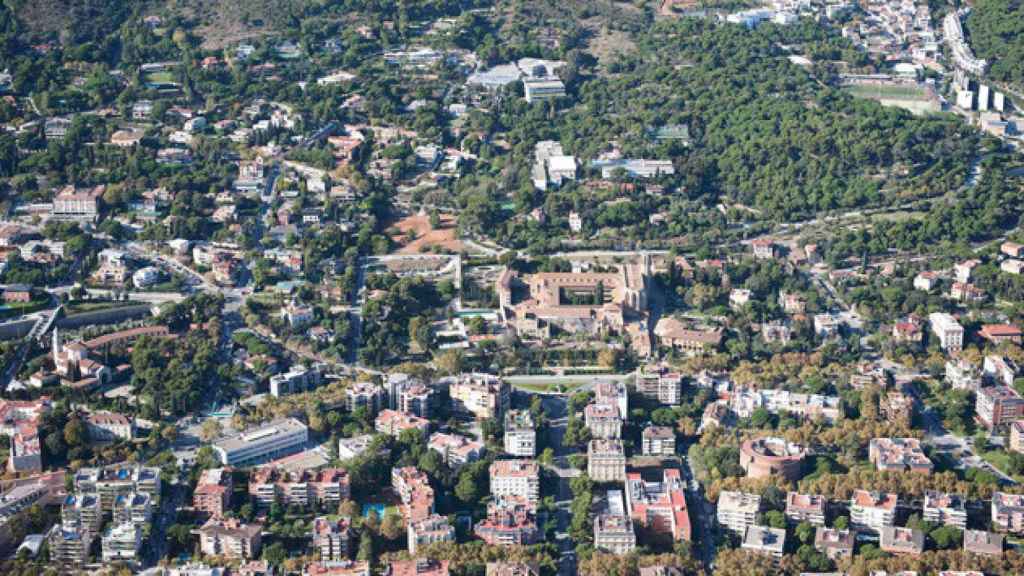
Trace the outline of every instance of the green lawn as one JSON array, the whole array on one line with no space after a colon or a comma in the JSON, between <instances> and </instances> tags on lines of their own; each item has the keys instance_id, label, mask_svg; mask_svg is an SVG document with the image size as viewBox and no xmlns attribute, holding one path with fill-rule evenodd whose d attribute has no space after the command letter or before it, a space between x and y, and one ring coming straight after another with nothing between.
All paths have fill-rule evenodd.
<instances>
[{"instance_id":1,"label":"green lawn","mask_svg":"<svg viewBox=\"0 0 1024 576\"><path fill-rule=\"evenodd\" d=\"M929 91L925 88L912 85L855 85L844 88L853 95L857 97L879 99L926 100L930 99Z\"/></svg>"}]
</instances>

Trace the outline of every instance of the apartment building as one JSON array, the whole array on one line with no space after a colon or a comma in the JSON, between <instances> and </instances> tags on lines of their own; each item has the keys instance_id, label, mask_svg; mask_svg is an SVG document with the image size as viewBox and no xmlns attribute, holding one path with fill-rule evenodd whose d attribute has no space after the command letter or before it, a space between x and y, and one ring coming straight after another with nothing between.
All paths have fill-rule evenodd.
<instances>
[{"instance_id":1,"label":"apartment building","mask_svg":"<svg viewBox=\"0 0 1024 576\"><path fill-rule=\"evenodd\" d=\"M722 491L719 496L716 509L716 520L720 526L741 536L745 534L747 527L754 525L760 508L761 499L759 495L743 493L734 491Z\"/></svg>"},{"instance_id":2,"label":"apartment building","mask_svg":"<svg viewBox=\"0 0 1024 576\"><path fill-rule=\"evenodd\" d=\"M388 564L384 571L382 576L449 576L449 562L446 560L436 561L423 558L404 561L393 561Z\"/></svg>"},{"instance_id":3,"label":"apartment building","mask_svg":"<svg viewBox=\"0 0 1024 576\"><path fill-rule=\"evenodd\" d=\"M967 521L967 513L963 496L958 494L951 494L934 491L926 491L923 507L923 520L932 524L953 526L962 530L966 529Z\"/></svg>"},{"instance_id":4,"label":"apartment building","mask_svg":"<svg viewBox=\"0 0 1024 576\"><path fill-rule=\"evenodd\" d=\"M361 408L367 410L370 415L375 415L381 410L385 400L385 391L383 387L377 384L369 382L360 382L352 385L346 391L347 406L350 412L354 412Z\"/></svg>"},{"instance_id":5,"label":"apartment building","mask_svg":"<svg viewBox=\"0 0 1024 576\"><path fill-rule=\"evenodd\" d=\"M617 381L602 381L595 384L594 389L594 401L601 404L608 404L613 405L617 408L620 415L624 416L628 414L628 391L625 382Z\"/></svg>"},{"instance_id":6,"label":"apartment building","mask_svg":"<svg viewBox=\"0 0 1024 576\"><path fill-rule=\"evenodd\" d=\"M326 517L318 517L313 521L312 532L313 547L318 551L321 562L327 562L344 561L348 559L352 550L352 532L350 519L343 517L336 519L330 519Z\"/></svg>"},{"instance_id":7,"label":"apartment building","mask_svg":"<svg viewBox=\"0 0 1024 576\"><path fill-rule=\"evenodd\" d=\"M414 415L421 418L428 419L432 414L434 403L434 394L432 389L422 384L417 384L404 387L398 392L398 398L397 409L402 412Z\"/></svg>"},{"instance_id":8,"label":"apartment building","mask_svg":"<svg viewBox=\"0 0 1024 576\"><path fill-rule=\"evenodd\" d=\"M434 451L441 455L443 461L452 469L456 469L466 464L479 460L485 452L485 444L460 435L435 432L430 437L427 445L429 449Z\"/></svg>"},{"instance_id":9,"label":"apartment building","mask_svg":"<svg viewBox=\"0 0 1024 576\"><path fill-rule=\"evenodd\" d=\"M941 347L949 353L956 353L962 351L964 336L964 329L954 317L947 313L941 313L937 312L929 315L929 320L933 334L937 337Z\"/></svg>"},{"instance_id":10,"label":"apartment building","mask_svg":"<svg viewBox=\"0 0 1024 576\"><path fill-rule=\"evenodd\" d=\"M671 456L675 454L676 439L674 429L668 426L657 426L649 425L643 429L641 436L642 444L642 454L653 456Z\"/></svg>"},{"instance_id":11,"label":"apartment building","mask_svg":"<svg viewBox=\"0 0 1024 576\"><path fill-rule=\"evenodd\" d=\"M407 523L425 518L433 514L434 510L435 493L426 474L414 467L392 468L392 487L399 496L403 504L403 515Z\"/></svg>"},{"instance_id":12,"label":"apartment building","mask_svg":"<svg viewBox=\"0 0 1024 576\"><path fill-rule=\"evenodd\" d=\"M485 374L465 374L458 377L450 385L449 391L453 410L460 413L469 414L479 419L500 418L509 405L511 397L511 386L501 378Z\"/></svg>"},{"instance_id":13,"label":"apartment building","mask_svg":"<svg viewBox=\"0 0 1024 576\"><path fill-rule=\"evenodd\" d=\"M991 520L993 527L998 530L1018 534L1024 533L1024 495L1019 495L996 492L992 494L991 509Z\"/></svg>"},{"instance_id":14,"label":"apartment building","mask_svg":"<svg viewBox=\"0 0 1024 576\"><path fill-rule=\"evenodd\" d=\"M803 494L796 492L788 492L786 500L785 516L788 521L793 524L798 524L805 521L816 526L824 526L828 502L823 496L811 494Z\"/></svg>"},{"instance_id":15,"label":"apartment building","mask_svg":"<svg viewBox=\"0 0 1024 576\"><path fill-rule=\"evenodd\" d=\"M103 535L101 539L101 555L103 562L124 562L133 565L138 559L142 544L142 526L132 523L111 526Z\"/></svg>"},{"instance_id":16,"label":"apartment building","mask_svg":"<svg viewBox=\"0 0 1024 576\"><path fill-rule=\"evenodd\" d=\"M505 414L504 429L504 451L512 456L527 457L532 457L536 455L536 435L535 424L529 410L510 410Z\"/></svg>"},{"instance_id":17,"label":"apartment building","mask_svg":"<svg viewBox=\"0 0 1024 576\"><path fill-rule=\"evenodd\" d=\"M1015 389L1005 386L995 386L978 389L975 407L977 418L989 429L996 428L1024 418L1024 400Z\"/></svg>"},{"instance_id":18,"label":"apartment building","mask_svg":"<svg viewBox=\"0 0 1024 576\"><path fill-rule=\"evenodd\" d=\"M637 392L647 398L668 405L678 405L682 395L682 374L670 371L666 367L657 366L637 370L635 384Z\"/></svg>"},{"instance_id":19,"label":"apartment building","mask_svg":"<svg viewBox=\"0 0 1024 576\"><path fill-rule=\"evenodd\" d=\"M349 476L345 470L338 468L329 468L318 470L289 471L273 466L267 466L253 470L249 484L249 494L260 507L268 507L276 502L286 506L294 505L305 508L336 507L340 502L349 498L351 490Z\"/></svg>"},{"instance_id":20,"label":"apartment building","mask_svg":"<svg viewBox=\"0 0 1024 576\"><path fill-rule=\"evenodd\" d=\"M777 559L782 557L785 544L786 533L785 529L781 529L762 526L748 526L744 533L741 548L755 553L767 555Z\"/></svg>"},{"instance_id":21,"label":"apartment building","mask_svg":"<svg viewBox=\"0 0 1024 576\"><path fill-rule=\"evenodd\" d=\"M48 539L49 558L52 564L73 570L81 568L88 559L91 546L95 535L86 528L69 529L57 527L50 532Z\"/></svg>"},{"instance_id":22,"label":"apartment building","mask_svg":"<svg viewBox=\"0 0 1024 576\"><path fill-rule=\"evenodd\" d=\"M611 404L605 404L591 403L585 407L584 413L585 423L594 438L621 438L622 424L622 415L620 415L616 406Z\"/></svg>"},{"instance_id":23,"label":"apartment building","mask_svg":"<svg viewBox=\"0 0 1024 576\"><path fill-rule=\"evenodd\" d=\"M678 469L663 469L661 481L649 482L644 480L639 472L628 473L625 484L627 512L634 523L651 531L670 535L674 541L690 541L692 533L685 495L685 484Z\"/></svg>"},{"instance_id":24,"label":"apartment building","mask_svg":"<svg viewBox=\"0 0 1024 576\"><path fill-rule=\"evenodd\" d=\"M410 430L418 430L422 432L425 437L430 431L430 421L426 419L410 414L388 409L380 412L375 420L375 430L381 433L396 437L400 436L403 431Z\"/></svg>"},{"instance_id":25,"label":"apartment building","mask_svg":"<svg viewBox=\"0 0 1024 576\"><path fill-rule=\"evenodd\" d=\"M200 539L200 548L203 554L213 556L223 556L229 558L243 558L248 559L258 557L261 546L261 534L263 526L259 523L247 524L235 519L210 518L198 531Z\"/></svg>"},{"instance_id":26,"label":"apartment building","mask_svg":"<svg viewBox=\"0 0 1024 576\"><path fill-rule=\"evenodd\" d=\"M97 493L100 497L102 506L105 511L112 510L115 499L119 495L126 495L135 492L144 492L155 498L160 494L160 468L143 466L137 465L117 465L104 468L81 468L74 476L75 493Z\"/></svg>"},{"instance_id":27,"label":"apartment building","mask_svg":"<svg viewBox=\"0 0 1024 576\"><path fill-rule=\"evenodd\" d=\"M828 396L817 394L794 393L787 390L775 389L754 390L745 388L738 388L730 395L729 405L739 418L748 418L757 410L762 408L773 414L788 415L804 420L822 419L827 422L834 422L842 417L841 402L839 396Z\"/></svg>"},{"instance_id":28,"label":"apartment building","mask_svg":"<svg viewBox=\"0 0 1024 576\"><path fill-rule=\"evenodd\" d=\"M525 546L534 544L543 539L538 527L535 512L535 506L521 496L501 496L488 503L486 518L477 523L474 527L474 534L489 545L498 545L502 546L519 545Z\"/></svg>"},{"instance_id":29,"label":"apartment building","mask_svg":"<svg viewBox=\"0 0 1024 576\"><path fill-rule=\"evenodd\" d=\"M152 518L152 511L153 505L151 495L144 493L133 493L126 495L120 495L116 497L113 508L113 520L116 525L132 523L142 527L148 525Z\"/></svg>"},{"instance_id":30,"label":"apartment building","mask_svg":"<svg viewBox=\"0 0 1024 576\"><path fill-rule=\"evenodd\" d=\"M134 433L134 421L123 415L111 412L103 411L90 414L86 418L86 425L90 440L104 442L118 440L132 440Z\"/></svg>"},{"instance_id":31,"label":"apartment building","mask_svg":"<svg viewBox=\"0 0 1024 576\"><path fill-rule=\"evenodd\" d=\"M837 562L843 559L852 557L854 548L855 538L855 532L848 530L841 530L820 526L816 528L814 545L817 550L823 553L830 559Z\"/></svg>"},{"instance_id":32,"label":"apartment building","mask_svg":"<svg viewBox=\"0 0 1024 576\"><path fill-rule=\"evenodd\" d=\"M434 513L419 519L409 522L407 529L408 551L414 555L420 547L439 542L455 542L455 529L448 522L446 517Z\"/></svg>"},{"instance_id":33,"label":"apartment building","mask_svg":"<svg viewBox=\"0 0 1024 576\"><path fill-rule=\"evenodd\" d=\"M524 459L517 459L513 460L500 460L492 463L489 470L490 480L490 492L494 497L509 496L525 496L529 502L536 504L540 500L539 477L539 467L536 461Z\"/></svg>"},{"instance_id":34,"label":"apartment building","mask_svg":"<svg viewBox=\"0 0 1024 576\"><path fill-rule=\"evenodd\" d=\"M1024 451L1024 420L1018 420L1011 423L1010 427L1009 446L1009 450L1020 453Z\"/></svg>"},{"instance_id":35,"label":"apartment building","mask_svg":"<svg viewBox=\"0 0 1024 576\"><path fill-rule=\"evenodd\" d=\"M193 507L197 510L218 517L223 516L225 511L230 509L230 501L233 490L232 472L230 468L215 468L204 470L201 474L193 494Z\"/></svg>"},{"instance_id":36,"label":"apartment building","mask_svg":"<svg viewBox=\"0 0 1024 576\"><path fill-rule=\"evenodd\" d=\"M607 495L607 507L605 511L594 518L594 547L599 550L619 555L626 554L636 548L637 541L632 519L627 514L623 502L622 492L617 490L608 490Z\"/></svg>"},{"instance_id":37,"label":"apartment building","mask_svg":"<svg viewBox=\"0 0 1024 576\"><path fill-rule=\"evenodd\" d=\"M924 549L924 545L925 535L923 531L902 527L886 526L881 529L880 534L879 547L882 551L894 554L918 555L922 553Z\"/></svg>"},{"instance_id":38,"label":"apartment building","mask_svg":"<svg viewBox=\"0 0 1024 576\"><path fill-rule=\"evenodd\" d=\"M850 520L853 527L863 530L878 532L883 528L894 524L896 511L898 504L898 498L897 494L875 492L864 490L855 490L852 496L850 506Z\"/></svg>"},{"instance_id":39,"label":"apartment building","mask_svg":"<svg viewBox=\"0 0 1024 576\"><path fill-rule=\"evenodd\" d=\"M213 443L212 447L223 466L241 466L254 464L300 451L308 441L308 428L301 422L293 418L286 418L237 434L223 438Z\"/></svg>"},{"instance_id":40,"label":"apartment building","mask_svg":"<svg viewBox=\"0 0 1024 576\"><path fill-rule=\"evenodd\" d=\"M61 506L61 524L64 529L69 530L82 529L94 535L99 533L103 519L103 511L99 496L94 493L79 493L66 496Z\"/></svg>"},{"instance_id":41,"label":"apartment building","mask_svg":"<svg viewBox=\"0 0 1024 576\"><path fill-rule=\"evenodd\" d=\"M869 458L879 471L906 471L930 474L933 470L933 464L924 453L919 440L915 438L873 438L869 445Z\"/></svg>"},{"instance_id":42,"label":"apartment building","mask_svg":"<svg viewBox=\"0 0 1024 576\"><path fill-rule=\"evenodd\" d=\"M294 365L288 372L271 376L269 383L270 394L275 397L279 397L313 390L321 384L322 378L320 366L309 368L299 365ZM305 315L297 309L302 307L294 307L289 314L289 323L295 325L302 325L312 320L311 311Z\"/></svg>"},{"instance_id":43,"label":"apartment building","mask_svg":"<svg viewBox=\"0 0 1024 576\"><path fill-rule=\"evenodd\" d=\"M588 444L588 476L596 482L620 482L625 480L625 467L626 461L623 443L617 439L592 439Z\"/></svg>"}]
</instances>

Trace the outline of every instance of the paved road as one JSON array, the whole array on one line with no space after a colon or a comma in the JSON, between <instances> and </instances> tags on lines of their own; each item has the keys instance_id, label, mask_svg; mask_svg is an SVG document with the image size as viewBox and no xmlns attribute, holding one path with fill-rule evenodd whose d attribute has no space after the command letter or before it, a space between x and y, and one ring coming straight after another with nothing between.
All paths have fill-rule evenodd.
<instances>
[{"instance_id":1,"label":"paved road","mask_svg":"<svg viewBox=\"0 0 1024 576\"><path fill-rule=\"evenodd\" d=\"M559 576L577 576L575 548L576 544L568 534L570 523L570 507L573 495L570 486L571 479L581 473L568 465L568 456L576 451L563 445L563 439L567 424L567 398L563 396L543 396L542 405L548 420L547 434L548 446L552 447L555 453L555 464L550 468L558 477L558 493L556 497L557 513L556 544L559 550L558 570Z\"/></svg>"}]
</instances>

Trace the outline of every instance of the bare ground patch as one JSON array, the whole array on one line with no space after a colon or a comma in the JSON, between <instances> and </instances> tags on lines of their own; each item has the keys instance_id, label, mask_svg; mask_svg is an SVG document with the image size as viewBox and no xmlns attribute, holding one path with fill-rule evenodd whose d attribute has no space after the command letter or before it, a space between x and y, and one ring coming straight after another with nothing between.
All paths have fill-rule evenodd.
<instances>
[{"instance_id":1,"label":"bare ground patch","mask_svg":"<svg viewBox=\"0 0 1024 576\"><path fill-rule=\"evenodd\" d=\"M417 254L429 252L429 247L434 246L450 252L461 252L465 246L457 237L455 216L445 214L441 216L441 226L437 229L432 229L428 215L417 213L395 222L392 226L398 233L392 236L392 240L402 246L394 253L401 254Z\"/></svg>"}]
</instances>

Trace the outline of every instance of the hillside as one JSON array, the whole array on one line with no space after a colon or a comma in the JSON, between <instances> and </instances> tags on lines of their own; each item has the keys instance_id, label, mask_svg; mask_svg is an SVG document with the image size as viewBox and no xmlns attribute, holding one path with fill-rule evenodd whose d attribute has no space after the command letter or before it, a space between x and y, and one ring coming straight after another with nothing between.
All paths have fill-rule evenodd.
<instances>
[{"instance_id":1,"label":"hillside","mask_svg":"<svg viewBox=\"0 0 1024 576\"><path fill-rule=\"evenodd\" d=\"M978 56L988 59L992 63L989 72L990 76L1001 81L1024 85L1024 3L1019 0L980 0L974 4L974 8L967 21L971 45Z\"/></svg>"}]
</instances>

